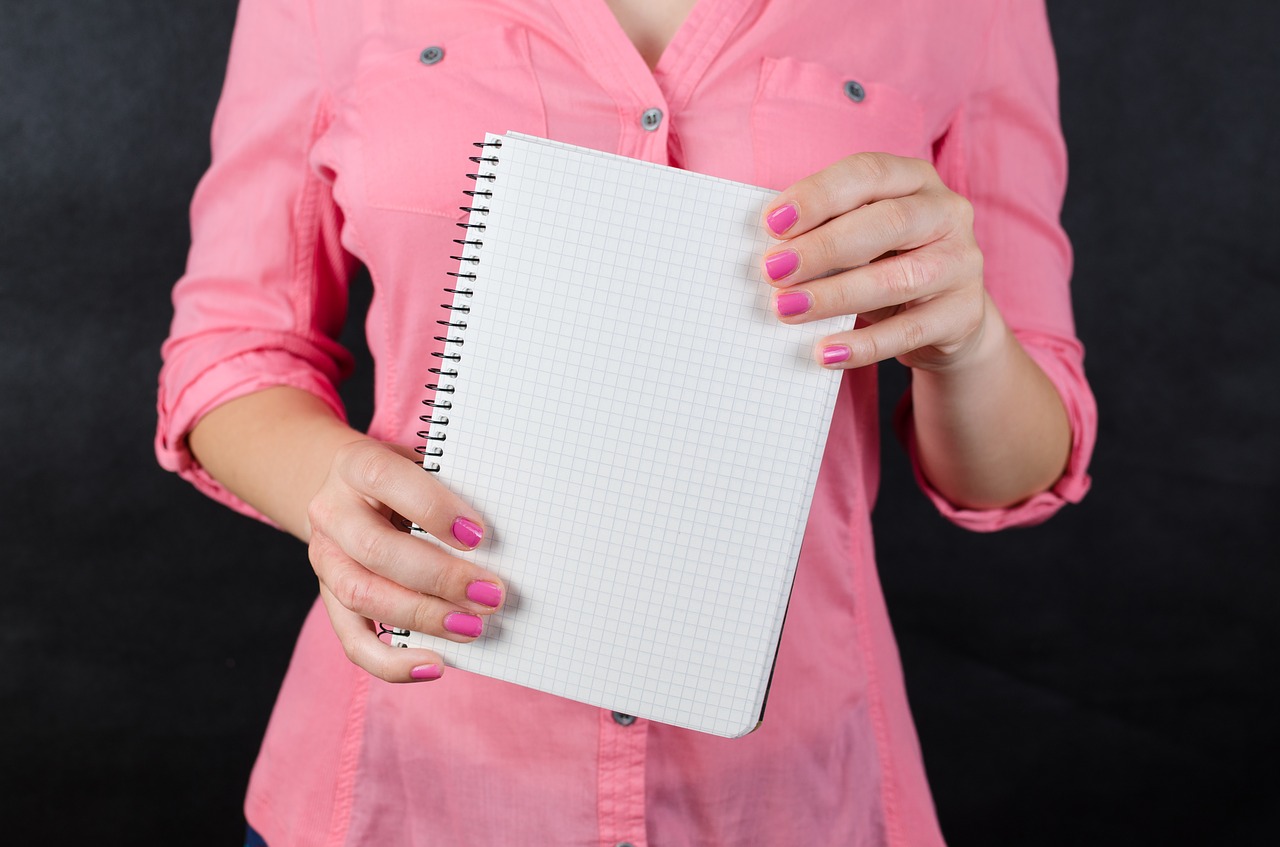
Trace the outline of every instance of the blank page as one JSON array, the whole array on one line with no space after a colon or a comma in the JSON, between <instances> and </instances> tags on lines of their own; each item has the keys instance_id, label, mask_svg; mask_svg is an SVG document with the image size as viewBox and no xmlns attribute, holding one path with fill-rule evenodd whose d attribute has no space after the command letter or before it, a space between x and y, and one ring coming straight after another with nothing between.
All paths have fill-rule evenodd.
<instances>
[{"instance_id":1,"label":"blank page","mask_svg":"<svg viewBox=\"0 0 1280 847\"><path fill-rule=\"evenodd\" d=\"M759 221L773 191L527 136L489 134L483 155L499 161L478 166L492 198L477 197L469 237L483 243L467 247L461 270L478 276L461 282L454 315L468 325L454 330L457 376L441 378L453 406L432 424L441 481L483 513L488 534L478 550L464 555L502 575L510 591L505 609L486 620L486 635L464 645L414 633L394 641L435 649L453 666L632 715L726 736L743 735L759 722L840 376L815 364L811 351L820 337L852 326L852 317L797 326L780 324L759 265L769 241Z\"/></svg>"}]
</instances>

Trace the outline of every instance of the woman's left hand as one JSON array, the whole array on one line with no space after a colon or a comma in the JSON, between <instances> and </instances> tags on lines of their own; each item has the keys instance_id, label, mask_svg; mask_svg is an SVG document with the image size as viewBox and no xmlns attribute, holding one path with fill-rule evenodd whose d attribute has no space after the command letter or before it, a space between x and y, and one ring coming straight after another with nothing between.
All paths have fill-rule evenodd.
<instances>
[{"instance_id":1,"label":"woman's left hand","mask_svg":"<svg viewBox=\"0 0 1280 847\"><path fill-rule=\"evenodd\" d=\"M940 371L952 369L979 346L988 304L983 285L983 259L974 237L972 207L966 199L947 188L929 162L879 153L861 153L846 158L784 190L766 209L764 223L770 235L783 241L764 256L765 277L778 289L774 306L784 323L799 323L840 315L859 314L859 328L826 337L817 346L815 357L828 368L854 368L895 357L909 367Z\"/></svg>"}]
</instances>

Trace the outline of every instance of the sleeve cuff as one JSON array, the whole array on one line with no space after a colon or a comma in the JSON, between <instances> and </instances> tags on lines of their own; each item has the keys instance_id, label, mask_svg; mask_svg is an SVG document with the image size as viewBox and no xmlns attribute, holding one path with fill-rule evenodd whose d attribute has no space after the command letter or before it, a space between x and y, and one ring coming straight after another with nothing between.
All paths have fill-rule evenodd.
<instances>
[{"instance_id":1,"label":"sleeve cuff","mask_svg":"<svg viewBox=\"0 0 1280 847\"><path fill-rule=\"evenodd\" d=\"M345 409L333 383L296 356L280 350L260 350L244 353L211 366L171 397L162 374L158 404L158 424L155 442L156 455L161 466L193 484L201 492L239 512L275 526L274 522L229 491L203 469L189 449L187 438L189 433L203 416L216 407L234 399L272 387L286 386L309 392L325 402L341 420L346 420Z\"/></svg>"}]
</instances>

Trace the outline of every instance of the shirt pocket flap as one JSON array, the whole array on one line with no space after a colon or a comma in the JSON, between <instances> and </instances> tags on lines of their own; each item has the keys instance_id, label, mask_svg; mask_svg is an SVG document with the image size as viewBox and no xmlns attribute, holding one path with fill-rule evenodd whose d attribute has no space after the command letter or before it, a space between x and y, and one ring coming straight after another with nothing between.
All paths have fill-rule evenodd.
<instances>
[{"instance_id":1,"label":"shirt pocket flap","mask_svg":"<svg viewBox=\"0 0 1280 847\"><path fill-rule=\"evenodd\" d=\"M540 90L533 72L526 30L513 26L495 26L407 48L368 46L358 72L354 109L364 181L364 201L374 207L458 217L468 198L461 193L476 186L466 175L474 166L467 158L479 154L474 142L482 141L486 132L518 131L541 136L546 135L546 117Z\"/></svg>"},{"instance_id":2,"label":"shirt pocket flap","mask_svg":"<svg viewBox=\"0 0 1280 847\"><path fill-rule=\"evenodd\" d=\"M752 109L752 129L757 142L757 180L761 185L779 190L852 154L863 152L885 152L902 156L929 158L929 146L923 134L923 110L916 100L902 90L852 71L844 73L824 65L788 58L765 57Z\"/></svg>"}]
</instances>

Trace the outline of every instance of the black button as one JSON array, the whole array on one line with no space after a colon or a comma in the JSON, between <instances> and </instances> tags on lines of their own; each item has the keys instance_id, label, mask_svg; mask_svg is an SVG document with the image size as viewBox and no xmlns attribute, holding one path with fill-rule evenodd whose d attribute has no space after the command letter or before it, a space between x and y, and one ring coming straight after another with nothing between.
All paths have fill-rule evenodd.
<instances>
[{"instance_id":1,"label":"black button","mask_svg":"<svg viewBox=\"0 0 1280 847\"><path fill-rule=\"evenodd\" d=\"M442 60L444 53L443 48L436 46L431 46L424 49L420 54L420 61L426 65L432 65L437 63Z\"/></svg>"},{"instance_id":2,"label":"black button","mask_svg":"<svg viewBox=\"0 0 1280 847\"><path fill-rule=\"evenodd\" d=\"M859 82L852 80L844 82L844 92L853 102L860 103L865 99L866 95L865 89Z\"/></svg>"},{"instance_id":3,"label":"black button","mask_svg":"<svg viewBox=\"0 0 1280 847\"><path fill-rule=\"evenodd\" d=\"M630 726L637 720L634 716L614 711L612 715L615 722L622 726Z\"/></svg>"}]
</instances>

